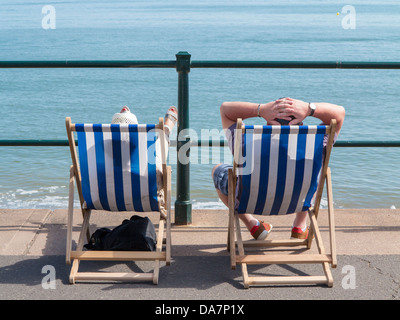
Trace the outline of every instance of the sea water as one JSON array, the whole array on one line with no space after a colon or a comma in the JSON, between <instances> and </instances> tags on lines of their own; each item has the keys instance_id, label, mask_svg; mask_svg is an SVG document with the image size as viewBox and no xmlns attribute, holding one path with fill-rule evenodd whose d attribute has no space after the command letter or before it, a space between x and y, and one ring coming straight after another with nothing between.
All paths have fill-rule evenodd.
<instances>
[{"instance_id":1,"label":"sea water","mask_svg":"<svg viewBox=\"0 0 400 320\"><path fill-rule=\"evenodd\" d=\"M162 1L52 1L48 5L44 2L3 0L1 4L0 35L0 60L174 60L178 51L189 51L192 60L305 61L400 61L400 6L398 1L352 1L351 5L344 1ZM65 117L70 116L73 122L107 123L124 105L128 105L142 123L156 123L170 105L177 105L177 72L173 69L0 69L0 139L66 139ZM400 88L400 70L292 69L194 69L190 70L190 127L200 136L201 129L221 130L219 107L223 101L248 101L263 103L285 96L315 102L331 102L346 107L346 118L338 140L399 140ZM67 207L69 168L71 161L68 147L0 147L0 208L63 208ZM338 208L400 208L400 148L352 148L334 147L330 161L333 177L334 205ZM218 151L192 147L191 156L190 192L194 208L224 208L215 192L210 173L215 163L232 161L226 147ZM171 146L169 154L173 170L173 195L175 199L176 149ZM316 124L315 119L306 119L306 124ZM261 124L260 119L247 122Z\"/></svg>"}]
</instances>

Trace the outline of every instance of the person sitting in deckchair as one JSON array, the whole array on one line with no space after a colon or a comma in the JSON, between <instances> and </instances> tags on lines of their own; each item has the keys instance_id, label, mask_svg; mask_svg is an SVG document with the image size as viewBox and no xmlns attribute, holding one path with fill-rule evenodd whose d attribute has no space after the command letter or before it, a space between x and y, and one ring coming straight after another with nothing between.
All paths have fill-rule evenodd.
<instances>
[{"instance_id":1,"label":"person sitting in deckchair","mask_svg":"<svg viewBox=\"0 0 400 320\"><path fill-rule=\"evenodd\" d=\"M170 140L169 136L177 122L178 118L177 109L172 105L167 111L164 117L165 147L165 156L167 159ZM161 144L158 138L157 139L156 144L156 172L157 176L158 196L160 208L164 214L165 212L165 205L163 201L164 197L162 196L164 191L162 187L163 186L162 175ZM138 121L136 115L132 113L128 107L124 106L119 113L115 113L112 118L111 124L138 124Z\"/></svg>"},{"instance_id":2,"label":"person sitting in deckchair","mask_svg":"<svg viewBox=\"0 0 400 320\"><path fill-rule=\"evenodd\" d=\"M345 109L341 106L329 103L308 103L300 100L289 98L281 98L277 100L263 104L246 102L223 102L220 108L221 119L223 128L226 132L229 146L233 155L234 149L234 134L237 119L246 119L254 117L261 117L265 119L268 125L301 125L304 119L310 115L321 120L323 124L329 124L332 119L336 119L337 123L334 141L335 141L341 129L345 115ZM233 166L221 163L216 165L212 170L212 175L215 187L219 197L224 204L228 207L228 170ZM256 240L264 240L270 233L272 229L272 225L258 220L251 214L240 214L239 217ZM307 221L307 211L296 212L290 237L300 239L306 239L308 235Z\"/></svg>"}]
</instances>

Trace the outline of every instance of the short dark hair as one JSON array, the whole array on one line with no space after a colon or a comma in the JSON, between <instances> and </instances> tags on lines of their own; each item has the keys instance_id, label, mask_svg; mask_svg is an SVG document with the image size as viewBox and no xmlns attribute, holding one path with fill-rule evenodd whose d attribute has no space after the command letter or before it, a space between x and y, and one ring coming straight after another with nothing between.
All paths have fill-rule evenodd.
<instances>
[{"instance_id":1,"label":"short dark hair","mask_svg":"<svg viewBox=\"0 0 400 320\"><path fill-rule=\"evenodd\" d=\"M289 125L289 122L293 120L294 119L296 118L292 115L290 116L291 120L281 119L276 119L278 118L274 119L274 120L278 122L282 125Z\"/></svg>"}]
</instances>

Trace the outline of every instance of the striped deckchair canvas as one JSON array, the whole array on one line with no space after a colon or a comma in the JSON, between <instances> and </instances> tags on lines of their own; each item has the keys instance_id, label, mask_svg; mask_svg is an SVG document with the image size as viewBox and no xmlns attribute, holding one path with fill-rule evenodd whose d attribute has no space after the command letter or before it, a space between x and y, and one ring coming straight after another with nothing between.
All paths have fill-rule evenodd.
<instances>
[{"instance_id":1,"label":"striped deckchair canvas","mask_svg":"<svg viewBox=\"0 0 400 320\"><path fill-rule=\"evenodd\" d=\"M141 212L158 211L155 154L156 131L155 125L111 124L75 124L75 129L77 133L80 167L82 178L82 192L88 209L116 211L134 211Z\"/></svg>"},{"instance_id":2,"label":"striped deckchair canvas","mask_svg":"<svg viewBox=\"0 0 400 320\"><path fill-rule=\"evenodd\" d=\"M239 203L237 209L239 213L249 213L270 215L287 214L308 210L311 205L311 201L317 187L317 178L322 166L323 143L326 132L327 126L246 126L244 130L243 143L243 152L239 156L239 163L244 164L238 168L239 180Z\"/></svg>"},{"instance_id":3,"label":"striped deckchair canvas","mask_svg":"<svg viewBox=\"0 0 400 320\"><path fill-rule=\"evenodd\" d=\"M169 266L171 258L170 220L171 202L171 168L166 165L164 126L163 119L159 118L159 124L72 124L70 118L66 118L66 125L71 154L72 162L70 173L70 185L68 210L67 249L66 259L67 263L73 262L70 275L70 282L96 280L139 281L144 280L158 284L159 262L164 260ZM149 212L158 211L160 217L158 226L156 251L83 251L85 237L89 242L89 221L92 210ZM146 260L155 262L154 271L145 273L87 272L78 272L79 264L82 260L100 260L125 261ZM83 219L82 226L76 250L72 250L73 202L75 180L77 186ZM156 150L161 152L162 173L157 172ZM78 150L76 150L74 132L76 132L78 144ZM162 180L162 185L158 186L156 180ZM155 147L159 138L161 147ZM162 175L161 179L157 179L158 174ZM115 225L119 225L122 221L117 221ZM165 251L162 250L165 239Z\"/></svg>"},{"instance_id":4,"label":"striped deckchair canvas","mask_svg":"<svg viewBox=\"0 0 400 320\"><path fill-rule=\"evenodd\" d=\"M244 126L239 118L235 134L234 159L233 168L229 170L229 187L228 198L229 212L228 247L231 257L231 267L235 268L238 263L242 266L243 283L245 288L258 284L319 284L324 283L333 286L333 279L328 264L336 268L336 248L335 243L333 201L330 170L328 166L337 121L333 120L329 126ZM283 215L308 210L311 223L308 238L304 240L300 239L295 240L277 239L242 241L239 214L246 213L264 215ZM294 264L314 263L323 264L324 276L249 276L246 264ZM317 221L321 199L325 182L327 186L327 199L328 203L330 254L326 254L322 241ZM244 246L261 247L288 247L293 248L299 245L310 249L313 238L318 243L318 254L279 254L278 251L245 254Z\"/></svg>"}]
</instances>

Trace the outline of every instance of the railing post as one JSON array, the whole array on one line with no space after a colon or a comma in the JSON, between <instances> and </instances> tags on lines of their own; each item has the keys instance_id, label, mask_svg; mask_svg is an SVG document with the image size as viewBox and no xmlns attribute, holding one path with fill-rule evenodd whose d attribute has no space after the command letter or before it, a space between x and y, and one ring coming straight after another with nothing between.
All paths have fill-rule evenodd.
<instances>
[{"instance_id":1,"label":"railing post","mask_svg":"<svg viewBox=\"0 0 400 320\"><path fill-rule=\"evenodd\" d=\"M178 73L178 114L177 147L177 180L175 208L175 224L192 224L192 204L190 198L190 160L182 164L180 160L180 150L186 143L190 143L190 137L182 135L181 131L189 128L189 83L190 61L191 55L187 52L181 52L176 53L176 69ZM185 154L186 160L190 155L190 148L186 146L183 150L187 150Z\"/></svg>"}]
</instances>

